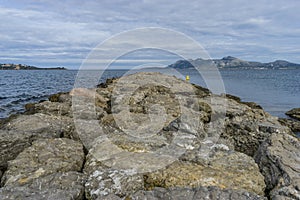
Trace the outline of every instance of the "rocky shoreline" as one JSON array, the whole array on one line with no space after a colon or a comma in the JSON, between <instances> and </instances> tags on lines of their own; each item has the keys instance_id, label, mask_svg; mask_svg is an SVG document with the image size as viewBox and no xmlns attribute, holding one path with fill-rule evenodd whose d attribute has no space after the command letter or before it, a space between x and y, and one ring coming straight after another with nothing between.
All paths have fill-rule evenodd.
<instances>
[{"instance_id":1,"label":"rocky shoreline","mask_svg":"<svg viewBox=\"0 0 300 200\"><path fill-rule=\"evenodd\" d=\"M257 104L241 102L239 98L229 95L214 95L207 89L170 76L149 72L130 75L117 79L109 79L94 89L77 88L68 93L61 93L51 96L48 101L27 105L25 114L12 116L0 123L0 176L1 180L0 199L74 199L78 200L89 199L124 199L128 200L149 199L246 199L300 199L300 142L293 132L297 132L297 125L291 126L292 122L279 119L267 113Z\"/></svg>"}]
</instances>

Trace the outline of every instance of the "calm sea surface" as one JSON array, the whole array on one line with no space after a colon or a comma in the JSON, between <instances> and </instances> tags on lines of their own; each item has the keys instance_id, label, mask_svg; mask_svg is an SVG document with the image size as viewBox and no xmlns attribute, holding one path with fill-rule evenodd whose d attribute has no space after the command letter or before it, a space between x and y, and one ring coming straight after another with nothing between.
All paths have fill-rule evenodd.
<instances>
[{"instance_id":1,"label":"calm sea surface","mask_svg":"<svg viewBox=\"0 0 300 200\"><path fill-rule=\"evenodd\" d=\"M221 76L227 93L239 96L243 101L253 101L261 105L267 111L276 116L285 117L284 112L292 108L300 107L300 70L220 70ZM60 92L65 92L71 90L74 86L78 71L74 70L52 70L47 71L39 70L35 71L25 70L14 71L6 70L0 70L0 118L8 117L11 114L24 111L24 105L31 102L36 102L47 99L48 95ZM84 85L88 86L95 85L99 82L103 82L106 78L121 76L128 72L125 70L106 70L102 75L99 81L99 73L92 71L88 71L80 72L81 76L80 82ZM192 82L206 87L205 81L196 70L188 69L190 70L180 70L176 72L167 70L166 73L170 74L174 74L181 78L189 74L191 83Z\"/></svg>"}]
</instances>

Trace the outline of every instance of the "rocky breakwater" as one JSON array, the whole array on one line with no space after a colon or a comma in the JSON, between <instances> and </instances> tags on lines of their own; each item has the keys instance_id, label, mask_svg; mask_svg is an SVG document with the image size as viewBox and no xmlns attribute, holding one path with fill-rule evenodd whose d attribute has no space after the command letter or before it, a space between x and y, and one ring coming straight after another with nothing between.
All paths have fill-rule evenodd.
<instances>
[{"instance_id":1,"label":"rocky breakwater","mask_svg":"<svg viewBox=\"0 0 300 200\"><path fill-rule=\"evenodd\" d=\"M48 101L27 105L27 113L11 117L1 124L0 135L0 160L1 178L0 199L179 199L300 199L300 189L299 183L300 161L299 139L295 137L289 128L281 124L276 117L271 116L254 103L245 103L230 95L214 95L209 90L186 82L177 78L156 73L139 73L116 79L110 79L95 89L76 88L69 93L56 94L50 97Z\"/></svg>"}]
</instances>

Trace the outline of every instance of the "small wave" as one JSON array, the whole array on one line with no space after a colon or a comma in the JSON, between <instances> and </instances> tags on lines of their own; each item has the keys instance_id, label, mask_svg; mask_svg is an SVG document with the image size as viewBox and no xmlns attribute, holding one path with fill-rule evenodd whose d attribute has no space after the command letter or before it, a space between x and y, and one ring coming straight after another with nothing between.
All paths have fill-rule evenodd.
<instances>
[{"instance_id":1,"label":"small wave","mask_svg":"<svg viewBox=\"0 0 300 200\"><path fill-rule=\"evenodd\" d=\"M18 95L4 96L0 96L0 100L12 98L20 98L18 99L23 98L28 98L33 97L31 95L24 93Z\"/></svg>"},{"instance_id":2,"label":"small wave","mask_svg":"<svg viewBox=\"0 0 300 200\"><path fill-rule=\"evenodd\" d=\"M43 95L41 96L30 96L32 97L18 99L14 101L11 101L10 104L15 104L13 105L19 104L25 102L36 101L44 99L48 97L50 95Z\"/></svg>"}]
</instances>

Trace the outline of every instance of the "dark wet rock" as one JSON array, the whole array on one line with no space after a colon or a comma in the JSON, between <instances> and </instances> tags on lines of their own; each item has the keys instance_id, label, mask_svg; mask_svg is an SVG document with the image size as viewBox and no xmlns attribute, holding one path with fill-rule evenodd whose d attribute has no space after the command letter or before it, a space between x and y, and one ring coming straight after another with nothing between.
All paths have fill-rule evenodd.
<instances>
[{"instance_id":1,"label":"dark wet rock","mask_svg":"<svg viewBox=\"0 0 300 200\"><path fill-rule=\"evenodd\" d=\"M168 188L168 189L156 187L151 191L139 191L129 197L133 200L140 200L144 199L155 200L166 200L164 199L181 200L183 199L188 200L200 200L204 199L223 200L229 200L227 199L234 200L266 200L267 198L245 191L234 190L228 189L219 189L221 188L211 186L211 187L184 188Z\"/></svg>"},{"instance_id":2,"label":"dark wet rock","mask_svg":"<svg viewBox=\"0 0 300 200\"><path fill-rule=\"evenodd\" d=\"M254 102L241 102L244 104L248 105L250 108L255 109L264 109L262 107Z\"/></svg>"},{"instance_id":3,"label":"dark wet rock","mask_svg":"<svg viewBox=\"0 0 300 200\"><path fill-rule=\"evenodd\" d=\"M300 120L300 108L293 108L295 109L291 109L291 110L286 112L285 114L295 119Z\"/></svg>"},{"instance_id":4,"label":"dark wet rock","mask_svg":"<svg viewBox=\"0 0 300 200\"><path fill-rule=\"evenodd\" d=\"M272 134L260 147L255 157L256 161L260 168L262 174L264 175L267 188L266 188L270 195L274 199L300 199L300 153L299 151L300 147L300 143L299 139L288 134Z\"/></svg>"},{"instance_id":5,"label":"dark wet rock","mask_svg":"<svg viewBox=\"0 0 300 200\"><path fill-rule=\"evenodd\" d=\"M289 127L295 134L300 133L300 121L292 119L280 118L279 121L282 125Z\"/></svg>"},{"instance_id":6,"label":"dark wet rock","mask_svg":"<svg viewBox=\"0 0 300 200\"><path fill-rule=\"evenodd\" d=\"M33 200L42 200L46 199L53 200L55 199L58 200L62 199L67 200L80 200L84 199L84 190L85 176L81 173L72 171L68 172L63 173L59 172L44 176L40 177L25 185L21 186L9 186L0 188L0 200L14 200L18 199Z\"/></svg>"},{"instance_id":7,"label":"dark wet rock","mask_svg":"<svg viewBox=\"0 0 300 200\"><path fill-rule=\"evenodd\" d=\"M1 118L0 121L0 129L3 129L5 125L9 123L11 121L21 115L19 114L13 114L11 115L7 118Z\"/></svg>"},{"instance_id":8,"label":"dark wet rock","mask_svg":"<svg viewBox=\"0 0 300 200\"><path fill-rule=\"evenodd\" d=\"M41 177L58 172L79 171L81 170L84 161L84 157L83 146L79 143L75 141L67 139L61 138L55 139L41 139L33 142L32 146L28 147L18 155L15 159L8 162L8 167L3 176L1 181L1 185L8 186L21 186L29 183Z\"/></svg>"},{"instance_id":9,"label":"dark wet rock","mask_svg":"<svg viewBox=\"0 0 300 200\"><path fill-rule=\"evenodd\" d=\"M253 109L262 109L262 107L254 102L245 102L240 99L241 98L233 95L227 94L225 96L226 98L234 100L238 102L239 103L244 104L248 106Z\"/></svg>"},{"instance_id":10,"label":"dark wet rock","mask_svg":"<svg viewBox=\"0 0 300 200\"><path fill-rule=\"evenodd\" d=\"M29 103L25 105L25 113L28 114L32 114L36 113L35 109L34 108L36 103Z\"/></svg>"},{"instance_id":11,"label":"dark wet rock","mask_svg":"<svg viewBox=\"0 0 300 200\"><path fill-rule=\"evenodd\" d=\"M71 103L72 98L69 94L68 92L63 92L55 94L54 94L49 97L49 101L54 102L66 102Z\"/></svg>"}]
</instances>

